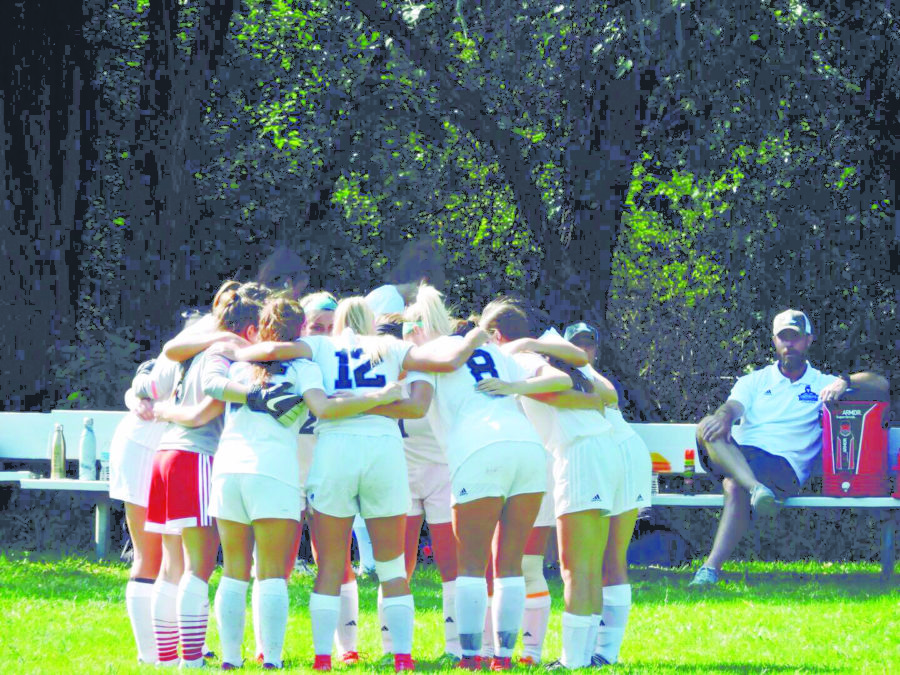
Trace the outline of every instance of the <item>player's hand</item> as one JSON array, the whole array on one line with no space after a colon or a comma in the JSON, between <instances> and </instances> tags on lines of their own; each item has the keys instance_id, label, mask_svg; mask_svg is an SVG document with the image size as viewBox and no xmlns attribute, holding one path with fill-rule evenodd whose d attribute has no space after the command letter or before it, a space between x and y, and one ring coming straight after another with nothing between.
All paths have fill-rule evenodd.
<instances>
[{"instance_id":1,"label":"player's hand","mask_svg":"<svg viewBox=\"0 0 900 675\"><path fill-rule=\"evenodd\" d=\"M509 342L503 347L503 351L509 354L514 354L526 351L533 351L533 340L530 338L520 338Z\"/></svg>"},{"instance_id":2,"label":"player's hand","mask_svg":"<svg viewBox=\"0 0 900 675\"><path fill-rule=\"evenodd\" d=\"M137 406L133 412L141 419L145 421L154 421L155 417L154 412L154 406L152 401L148 399L140 399Z\"/></svg>"},{"instance_id":3,"label":"player's hand","mask_svg":"<svg viewBox=\"0 0 900 675\"><path fill-rule=\"evenodd\" d=\"M289 383L283 382L279 384L263 387L257 385L253 386L247 396L246 404L249 409L258 412L267 413L284 426L291 426L306 411L306 407L301 396L291 392Z\"/></svg>"},{"instance_id":4,"label":"player's hand","mask_svg":"<svg viewBox=\"0 0 900 675\"><path fill-rule=\"evenodd\" d=\"M480 381L475 387L479 392L496 396L513 395L517 393L514 382L513 384L497 378L488 378Z\"/></svg>"},{"instance_id":5,"label":"player's hand","mask_svg":"<svg viewBox=\"0 0 900 675\"><path fill-rule=\"evenodd\" d=\"M155 421L165 422L169 421L167 414L171 408L173 404L168 401L158 401L152 404L152 414Z\"/></svg>"},{"instance_id":6,"label":"player's hand","mask_svg":"<svg viewBox=\"0 0 900 675\"><path fill-rule=\"evenodd\" d=\"M490 341L490 336L481 326L477 326L466 334L466 338L470 338L473 339L476 348L482 346Z\"/></svg>"},{"instance_id":7,"label":"player's hand","mask_svg":"<svg viewBox=\"0 0 900 675\"><path fill-rule=\"evenodd\" d=\"M403 398L403 390L401 385L397 382L391 382L381 389L379 397L382 405L392 403Z\"/></svg>"},{"instance_id":8,"label":"player's hand","mask_svg":"<svg viewBox=\"0 0 900 675\"><path fill-rule=\"evenodd\" d=\"M835 401L840 399L843 394L847 391L848 387L847 383L841 378L838 379L826 386L820 391L819 400L823 402Z\"/></svg>"},{"instance_id":9,"label":"player's hand","mask_svg":"<svg viewBox=\"0 0 900 675\"><path fill-rule=\"evenodd\" d=\"M728 441L731 437L731 424L727 422L724 417L718 414L715 414L702 419L698 426L698 430L701 438L707 442L712 442L723 439Z\"/></svg>"}]
</instances>

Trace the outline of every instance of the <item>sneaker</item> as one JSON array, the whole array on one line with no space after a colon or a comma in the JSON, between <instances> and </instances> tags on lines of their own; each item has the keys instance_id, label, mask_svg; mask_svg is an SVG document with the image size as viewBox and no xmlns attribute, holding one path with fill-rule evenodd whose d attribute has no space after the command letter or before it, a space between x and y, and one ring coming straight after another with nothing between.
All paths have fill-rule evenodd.
<instances>
[{"instance_id":1,"label":"sneaker","mask_svg":"<svg viewBox=\"0 0 900 675\"><path fill-rule=\"evenodd\" d=\"M267 662L263 664L262 668L265 670L276 670L283 669L283 666L282 666Z\"/></svg>"},{"instance_id":2,"label":"sneaker","mask_svg":"<svg viewBox=\"0 0 900 675\"><path fill-rule=\"evenodd\" d=\"M221 670L225 671L236 670L241 668L243 664L236 665L227 662L223 662L221 666Z\"/></svg>"},{"instance_id":3,"label":"sneaker","mask_svg":"<svg viewBox=\"0 0 900 675\"><path fill-rule=\"evenodd\" d=\"M481 670L481 656L463 656L457 664L455 668L473 671L477 671Z\"/></svg>"},{"instance_id":4,"label":"sneaker","mask_svg":"<svg viewBox=\"0 0 900 675\"><path fill-rule=\"evenodd\" d=\"M435 664L442 669L455 668L459 663L461 659L453 654L449 653L445 653L436 660Z\"/></svg>"},{"instance_id":5,"label":"sneaker","mask_svg":"<svg viewBox=\"0 0 900 675\"><path fill-rule=\"evenodd\" d=\"M753 510L757 515L767 517L773 517L777 512L777 506L774 493L768 488L760 483L756 485L750 493L751 499L751 506Z\"/></svg>"},{"instance_id":6,"label":"sneaker","mask_svg":"<svg viewBox=\"0 0 900 675\"><path fill-rule=\"evenodd\" d=\"M612 665L605 657L598 653L592 655L591 660L591 667L600 667Z\"/></svg>"},{"instance_id":7,"label":"sneaker","mask_svg":"<svg viewBox=\"0 0 900 675\"><path fill-rule=\"evenodd\" d=\"M511 657L496 657L496 656L492 658L490 665L490 671L503 671L512 669Z\"/></svg>"},{"instance_id":8,"label":"sneaker","mask_svg":"<svg viewBox=\"0 0 900 675\"><path fill-rule=\"evenodd\" d=\"M394 654L394 668L395 672L407 671L411 671L415 670L414 663L410 654Z\"/></svg>"},{"instance_id":9,"label":"sneaker","mask_svg":"<svg viewBox=\"0 0 900 675\"><path fill-rule=\"evenodd\" d=\"M518 661L518 665L524 667L534 667L540 665L540 661L531 656L521 656Z\"/></svg>"},{"instance_id":10,"label":"sneaker","mask_svg":"<svg viewBox=\"0 0 900 675\"><path fill-rule=\"evenodd\" d=\"M357 665L360 661L360 657L358 651L349 651L344 653L341 657L341 662L347 665Z\"/></svg>"},{"instance_id":11,"label":"sneaker","mask_svg":"<svg viewBox=\"0 0 900 675\"><path fill-rule=\"evenodd\" d=\"M316 655L314 661L312 669L315 671L332 671L331 655Z\"/></svg>"},{"instance_id":12,"label":"sneaker","mask_svg":"<svg viewBox=\"0 0 900 675\"><path fill-rule=\"evenodd\" d=\"M692 580L688 585L690 587L710 587L716 584L719 580L719 573L711 567L701 566L695 574Z\"/></svg>"}]
</instances>

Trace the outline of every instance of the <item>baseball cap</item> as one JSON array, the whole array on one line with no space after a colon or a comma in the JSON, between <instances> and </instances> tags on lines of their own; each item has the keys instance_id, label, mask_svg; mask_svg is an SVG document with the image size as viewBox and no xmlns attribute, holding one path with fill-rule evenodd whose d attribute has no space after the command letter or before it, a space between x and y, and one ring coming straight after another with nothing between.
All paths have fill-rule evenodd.
<instances>
[{"instance_id":1,"label":"baseball cap","mask_svg":"<svg viewBox=\"0 0 900 675\"><path fill-rule=\"evenodd\" d=\"M777 335L783 330L789 329L798 332L801 336L812 335L812 326L807 316L803 312L796 310L790 309L780 313L774 318L773 325L773 335Z\"/></svg>"},{"instance_id":2,"label":"baseball cap","mask_svg":"<svg viewBox=\"0 0 900 675\"><path fill-rule=\"evenodd\" d=\"M576 336L582 333L588 333L592 335L594 339L594 341L599 343L599 335L597 329L590 325L584 322L579 322L566 327L564 334L564 338L569 341Z\"/></svg>"}]
</instances>

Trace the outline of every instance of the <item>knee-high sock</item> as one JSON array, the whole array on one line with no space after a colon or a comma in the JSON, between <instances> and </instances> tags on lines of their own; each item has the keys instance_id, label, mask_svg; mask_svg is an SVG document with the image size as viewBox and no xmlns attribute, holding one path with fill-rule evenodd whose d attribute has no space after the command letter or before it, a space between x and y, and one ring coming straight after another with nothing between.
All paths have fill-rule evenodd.
<instances>
[{"instance_id":1,"label":"knee-high sock","mask_svg":"<svg viewBox=\"0 0 900 675\"><path fill-rule=\"evenodd\" d=\"M485 618L483 629L481 655L485 658L491 658L494 654L495 650L493 620L493 596L488 595L487 600Z\"/></svg>"},{"instance_id":2,"label":"knee-high sock","mask_svg":"<svg viewBox=\"0 0 900 675\"><path fill-rule=\"evenodd\" d=\"M487 605L487 586L485 578L459 576L456 580L456 609L458 630L462 657L469 657L479 655L482 647L482 635L484 628Z\"/></svg>"},{"instance_id":3,"label":"knee-high sock","mask_svg":"<svg viewBox=\"0 0 900 675\"><path fill-rule=\"evenodd\" d=\"M499 577L495 579L494 584L495 593L493 611L493 619L495 639L495 656L507 658L512 656L513 651L522 623L525 600L525 584L524 577Z\"/></svg>"},{"instance_id":4,"label":"knee-high sock","mask_svg":"<svg viewBox=\"0 0 900 675\"><path fill-rule=\"evenodd\" d=\"M259 581L259 598L260 632L263 646L264 662L278 667L282 667L282 655L288 617L289 603L287 584L284 578L272 578Z\"/></svg>"},{"instance_id":5,"label":"knee-high sock","mask_svg":"<svg viewBox=\"0 0 900 675\"><path fill-rule=\"evenodd\" d=\"M600 654L611 664L617 662L627 623L630 610L632 597L630 584L603 587L603 615L597 639L597 646L596 653Z\"/></svg>"},{"instance_id":6,"label":"knee-high sock","mask_svg":"<svg viewBox=\"0 0 900 675\"><path fill-rule=\"evenodd\" d=\"M320 656L326 655L331 656L333 642L339 616L340 606L340 597L319 594L314 592L310 594L309 609L312 628L315 655Z\"/></svg>"},{"instance_id":7,"label":"knee-high sock","mask_svg":"<svg viewBox=\"0 0 900 675\"><path fill-rule=\"evenodd\" d=\"M442 583L442 597L445 643L445 652L453 655L457 657L461 656L458 627L456 619L456 605L455 601L456 593L456 586L455 581L451 581Z\"/></svg>"},{"instance_id":8,"label":"knee-high sock","mask_svg":"<svg viewBox=\"0 0 900 675\"><path fill-rule=\"evenodd\" d=\"M361 517L357 515L352 526L353 533L356 537L360 560L360 567L363 572L370 573L374 571L375 565L375 561L374 554L370 537L364 521Z\"/></svg>"},{"instance_id":9,"label":"knee-high sock","mask_svg":"<svg viewBox=\"0 0 900 675\"><path fill-rule=\"evenodd\" d=\"M377 612L382 644L383 654L393 654L393 642L389 627L385 619L383 608L383 593L381 585L379 584L377 595Z\"/></svg>"},{"instance_id":10,"label":"knee-high sock","mask_svg":"<svg viewBox=\"0 0 900 675\"><path fill-rule=\"evenodd\" d=\"M141 662L153 665L157 660L156 640L152 616L152 601L154 585L153 580L145 579L131 579L126 586L126 607L138 651L138 657Z\"/></svg>"},{"instance_id":11,"label":"knee-high sock","mask_svg":"<svg viewBox=\"0 0 900 675\"><path fill-rule=\"evenodd\" d=\"M251 609L255 648L254 646L254 654L257 656L262 655L264 651L260 628L260 621L259 606L260 596L259 587L260 581L254 578L251 594Z\"/></svg>"},{"instance_id":12,"label":"knee-high sock","mask_svg":"<svg viewBox=\"0 0 900 675\"><path fill-rule=\"evenodd\" d=\"M179 634L181 645L183 666L197 666L202 665L202 648L205 638L209 612L209 591L207 583L189 572L185 572L178 587L177 607Z\"/></svg>"},{"instance_id":13,"label":"knee-high sock","mask_svg":"<svg viewBox=\"0 0 900 675\"><path fill-rule=\"evenodd\" d=\"M602 618L602 614L592 614L585 647L584 661L588 667L590 666L592 657L595 651L600 625Z\"/></svg>"},{"instance_id":14,"label":"knee-high sock","mask_svg":"<svg viewBox=\"0 0 900 675\"><path fill-rule=\"evenodd\" d=\"M569 669L583 667L587 665L585 658L588 634L590 629L591 617L576 615L564 612L562 616L562 632L563 642L561 662Z\"/></svg>"},{"instance_id":15,"label":"knee-high sock","mask_svg":"<svg viewBox=\"0 0 900 675\"><path fill-rule=\"evenodd\" d=\"M218 627L222 649L222 662L241 667L243 661L241 649L244 634L245 618L246 596L249 583L241 580L223 576L219 584L214 601L214 613Z\"/></svg>"},{"instance_id":16,"label":"knee-high sock","mask_svg":"<svg viewBox=\"0 0 900 675\"><path fill-rule=\"evenodd\" d=\"M542 651L549 622L551 607L551 599L549 589L543 571L543 556L535 555L524 555L522 564L525 581L526 597L522 628L523 657L529 657L540 663L542 658Z\"/></svg>"},{"instance_id":17,"label":"knee-high sock","mask_svg":"<svg viewBox=\"0 0 900 675\"><path fill-rule=\"evenodd\" d=\"M383 610L385 621L391 635L394 654L411 655L414 625L414 607L412 594L394 597L383 598Z\"/></svg>"},{"instance_id":18,"label":"knee-high sock","mask_svg":"<svg viewBox=\"0 0 900 675\"><path fill-rule=\"evenodd\" d=\"M340 591L341 601L339 619L336 636L337 647L339 654L357 651L358 642L357 638L358 634L359 606L357 582L355 580L342 585Z\"/></svg>"},{"instance_id":19,"label":"knee-high sock","mask_svg":"<svg viewBox=\"0 0 900 675\"><path fill-rule=\"evenodd\" d=\"M151 611L156 641L158 663L165 665L177 663L178 659L177 649L179 637L177 616L177 606L178 586L158 578L153 587Z\"/></svg>"}]
</instances>

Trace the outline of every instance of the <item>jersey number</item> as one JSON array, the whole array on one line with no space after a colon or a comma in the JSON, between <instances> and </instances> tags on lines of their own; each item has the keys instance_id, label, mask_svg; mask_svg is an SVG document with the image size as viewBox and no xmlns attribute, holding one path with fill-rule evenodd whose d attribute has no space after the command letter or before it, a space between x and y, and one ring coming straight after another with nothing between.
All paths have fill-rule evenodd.
<instances>
[{"instance_id":1,"label":"jersey number","mask_svg":"<svg viewBox=\"0 0 900 675\"><path fill-rule=\"evenodd\" d=\"M476 349L466 363L470 371L476 382L479 382L488 375L500 379L493 360L489 353L480 349Z\"/></svg>"},{"instance_id":2,"label":"jersey number","mask_svg":"<svg viewBox=\"0 0 900 675\"><path fill-rule=\"evenodd\" d=\"M304 422L299 431L299 434L305 434L310 435L314 434L314 427L317 420L315 416L310 412L306 421Z\"/></svg>"},{"instance_id":3,"label":"jersey number","mask_svg":"<svg viewBox=\"0 0 900 675\"><path fill-rule=\"evenodd\" d=\"M336 390L344 390L354 388L354 382L357 388L370 387L383 387L386 383L386 377L382 375L368 375L372 367L368 359L352 370L353 379L350 378L350 359L357 360L363 356L363 349L354 349L348 354L346 350L340 350L335 352L338 362L338 374L334 386Z\"/></svg>"}]
</instances>

